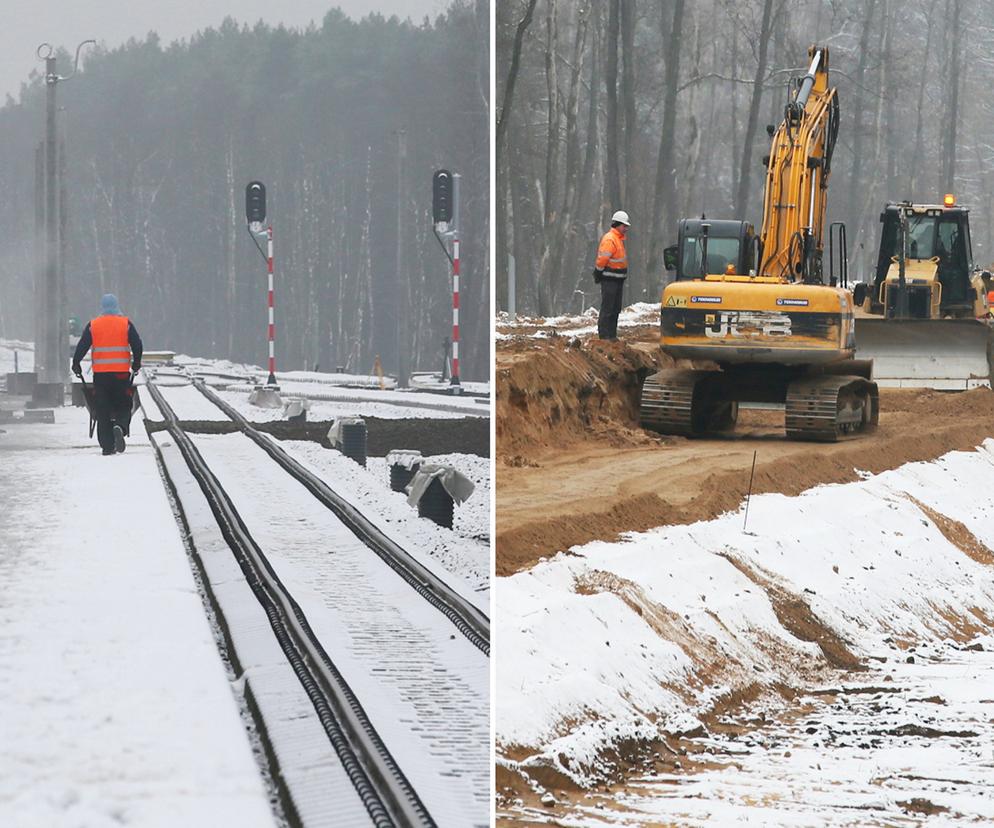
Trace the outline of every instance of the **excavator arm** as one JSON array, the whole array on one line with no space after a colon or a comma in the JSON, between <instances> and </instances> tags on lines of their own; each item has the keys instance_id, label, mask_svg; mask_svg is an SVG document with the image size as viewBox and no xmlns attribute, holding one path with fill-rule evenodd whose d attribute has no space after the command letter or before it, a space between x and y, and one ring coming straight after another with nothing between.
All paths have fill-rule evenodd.
<instances>
[{"instance_id":1,"label":"excavator arm","mask_svg":"<svg viewBox=\"0 0 994 828\"><path fill-rule=\"evenodd\" d=\"M788 282L821 283L823 243L828 179L839 126L839 104L836 90L828 84L828 47L811 46L808 53L811 61L808 73L797 83L794 94L785 109L784 119L774 134L767 169L761 237L763 260L758 274Z\"/></svg>"}]
</instances>

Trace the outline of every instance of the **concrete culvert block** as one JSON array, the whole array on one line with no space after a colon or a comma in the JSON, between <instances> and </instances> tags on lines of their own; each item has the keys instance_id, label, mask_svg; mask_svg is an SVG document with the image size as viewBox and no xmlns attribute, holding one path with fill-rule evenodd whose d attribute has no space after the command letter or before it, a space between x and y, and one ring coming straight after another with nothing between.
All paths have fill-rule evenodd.
<instances>
[{"instance_id":1,"label":"concrete culvert block","mask_svg":"<svg viewBox=\"0 0 994 828\"><path fill-rule=\"evenodd\" d=\"M32 391L31 407L60 407L64 405L65 391L65 387L63 383L36 383Z\"/></svg>"},{"instance_id":2,"label":"concrete culvert block","mask_svg":"<svg viewBox=\"0 0 994 828\"><path fill-rule=\"evenodd\" d=\"M416 474L420 469L422 462L421 452L414 450L406 450L400 449L389 452L387 456L387 463L390 469L390 482L391 490L397 492L405 492Z\"/></svg>"},{"instance_id":3,"label":"concrete culvert block","mask_svg":"<svg viewBox=\"0 0 994 828\"><path fill-rule=\"evenodd\" d=\"M409 486L408 504L418 507L419 516L428 518L439 525L452 529L455 504L464 502L474 491L474 483L451 466L443 465L422 464Z\"/></svg>"},{"instance_id":4,"label":"concrete culvert block","mask_svg":"<svg viewBox=\"0 0 994 828\"><path fill-rule=\"evenodd\" d=\"M328 440L331 445L364 467L366 463L367 428L364 420L356 417L338 418L333 424L327 435Z\"/></svg>"},{"instance_id":5,"label":"concrete culvert block","mask_svg":"<svg viewBox=\"0 0 994 828\"><path fill-rule=\"evenodd\" d=\"M438 479L433 479L429 484L418 503L418 513L420 517L428 518L437 524L451 529L453 525L454 513L454 500Z\"/></svg>"},{"instance_id":6,"label":"concrete culvert block","mask_svg":"<svg viewBox=\"0 0 994 828\"><path fill-rule=\"evenodd\" d=\"M250 394L248 400L250 404L261 408L278 409L283 407L283 401L279 394L280 390L279 386L273 385L257 385Z\"/></svg>"},{"instance_id":7,"label":"concrete culvert block","mask_svg":"<svg viewBox=\"0 0 994 828\"><path fill-rule=\"evenodd\" d=\"M27 422L51 424L55 423L54 411L51 409L26 409L24 413L24 421Z\"/></svg>"},{"instance_id":8,"label":"concrete culvert block","mask_svg":"<svg viewBox=\"0 0 994 828\"><path fill-rule=\"evenodd\" d=\"M310 402L307 398L306 399L291 400L284 405L284 415L289 422L296 423L302 423L307 421L307 413L310 407Z\"/></svg>"},{"instance_id":9,"label":"concrete culvert block","mask_svg":"<svg viewBox=\"0 0 994 828\"><path fill-rule=\"evenodd\" d=\"M27 395L32 394L37 381L37 374L34 372L12 372L6 374L6 389L8 394Z\"/></svg>"}]
</instances>

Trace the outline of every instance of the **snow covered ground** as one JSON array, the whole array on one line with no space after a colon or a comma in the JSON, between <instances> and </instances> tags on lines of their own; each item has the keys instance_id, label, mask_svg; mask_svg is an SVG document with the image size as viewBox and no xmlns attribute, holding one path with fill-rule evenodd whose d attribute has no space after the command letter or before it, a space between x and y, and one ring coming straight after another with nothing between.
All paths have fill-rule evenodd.
<instances>
[{"instance_id":1,"label":"snow covered ground","mask_svg":"<svg viewBox=\"0 0 994 828\"><path fill-rule=\"evenodd\" d=\"M778 686L808 691L840 683L893 684L900 692L848 719L855 741L852 754L826 745L823 727L775 730L780 753L765 753L762 744L678 785L665 777L645 779L622 795L615 792L589 813L582 803L557 815L563 825L727 822L741 817L738 806L757 824L847 824L835 811L794 811L785 804L838 777L835 799L840 807L885 802L884 821L906 814L897 803L915 793L968 818L988 819L994 761L991 678L990 636L994 621L994 489L994 440L974 452L953 452L931 463L914 463L853 484L818 487L795 498L769 494L753 498L746 532L741 511L712 521L629 534L622 543L590 543L495 584L498 613L496 713L500 764L533 777L551 771L586 787L621 770L611 749L692 733L713 735L713 710L719 700L757 695L768 704ZM939 741L900 728L936 725L937 729L978 734ZM877 713L876 726L895 731L884 743L865 739ZM967 779L964 784L933 782L905 785L913 777ZM929 654L925 664L905 665L913 646ZM859 660L870 665L868 673L841 673ZM949 708L912 701L935 696L945 699ZM536 812L510 807L508 814L535 819ZM886 780L884 784L867 771L876 762ZM968 642L984 650L962 650Z\"/></svg>"},{"instance_id":2,"label":"snow covered ground","mask_svg":"<svg viewBox=\"0 0 994 828\"><path fill-rule=\"evenodd\" d=\"M450 621L406 584L325 507L242 433L222 435L195 435L193 440L232 500L270 564L302 608L310 626L361 701L374 726L439 825L486 826L490 809L489 659L454 629ZM425 565L439 573L439 567L419 554Z\"/></svg>"},{"instance_id":3,"label":"snow covered ground","mask_svg":"<svg viewBox=\"0 0 994 828\"><path fill-rule=\"evenodd\" d=\"M595 334L597 330L598 311L596 307L591 307L578 316L537 317L511 316L504 311L497 316L495 337L499 340L521 337L544 338L555 335L583 336ZM652 303L641 302L632 304L621 311L618 322L618 328L637 327L659 324L660 306L658 302Z\"/></svg>"},{"instance_id":4,"label":"snow covered ground","mask_svg":"<svg viewBox=\"0 0 994 828\"><path fill-rule=\"evenodd\" d=\"M280 394L285 403L296 398L310 400L309 421L330 421L343 416L376 417L386 419L452 419L469 416L486 418L490 412L489 401L468 397L452 397L426 392L382 390L375 386L365 387L339 384L338 380L349 375L336 375L290 372L280 380ZM203 377L220 397L253 422L270 422L287 419L283 409L266 409L251 405L248 400L255 383L231 382L232 372L241 368L223 361L187 360L178 367L149 367L146 372L153 374L161 385L181 385L189 381L190 376ZM200 419L209 420L228 419L206 400L198 401L192 398L200 394L191 388L188 394L177 394L178 405L190 410L190 415L177 411L183 419Z\"/></svg>"},{"instance_id":5,"label":"snow covered ground","mask_svg":"<svg viewBox=\"0 0 994 828\"><path fill-rule=\"evenodd\" d=\"M916 647L911 665L899 659L855 683L799 697L800 714L786 715L768 705L750 712L768 718L766 723L748 728L744 736L730 716L721 721L727 730L696 740L699 753L683 753L672 771L637 776L621 789L571 796L565 814L557 816L555 824L575 828L656 824L692 826L744 824L807 826L864 826L994 824L994 690L994 636L984 636L973 643L983 651L966 650L948 641ZM535 824L549 819L547 808L520 809Z\"/></svg>"},{"instance_id":6,"label":"snow covered ground","mask_svg":"<svg viewBox=\"0 0 994 828\"><path fill-rule=\"evenodd\" d=\"M489 528L490 494L490 459L462 454L440 455L425 459L429 462L450 464L473 481L476 487L472 496L462 504L455 507L453 529L449 530L419 516L416 509L408 505L405 494L391 491L389 481L389 470L385 458L369 457L365 469L337 451L330 451L312 442L284 441L280 445L324 480L330 481L335 491L352 503L389 536L407 550L428 556L465 582L478 596L476 603L489 615L490 557Z\"/></svg>"},{"instance_id":7,"label":"snow covered ground","mask_svg":"<svg viewBox=\"0 0 994 828\"><path fill-rule=\"evenodd\" d=\"M296 386L323 386L341 389L364 389L379 392L389 392L397 389L396 377L384 376L299 370L295 371L276 371L277 384L305 395L307 391ZM210 359L179 354L173 360L174 364L195 374L208 378L231 379L242 378L250 384L265 382L269 373L260 367L223 360ZM417 374L413 379L417 380L416 385L424 391L449 391L448 383L440 383L435 375ZM489 382L462 382L463 391L468 393L489 394ZM437 403L448 395L433 394ZM399 391L402 396L417 392ZM320 389L312 389L316 394ZM461 398L454 396L457 402Z\"/></svg>"},{"instance_id":8,"label":"snow covered ground","mask_svg":"<svg viewBox=\"0 0 994 828\"><path fill-rule=\"evenodd\" d=\"M239 710L241 688L250 686L259 701L268 689L269 662L244 663L248 683L231 684L223 667L147 437L137 423L126 454L105 459L86 437L87 412L68 408L55 410L56 426L16 424L0 427L0 740L0 826L44 826L273 825L269 796ZM400 580L323 506L243 435L196 435L195 441L240 507L252 534L266 550L411 781L440 824L485 826L490 812L489 661L437 611ZM385 461L372 458L368 470L333 452L310 444L288 445L416 557L489 614L489 460L449 454L437 459L453 463L478 484L478 492L456 512L456 530L446 530L418 517L401 495L390 492ZM304 393L342 394L341 413L356 414L356 404L383 407L385 417L446 417L431 408L451 403L445 396L326 386L323 377L299 376L287 382ZM184 419L222 420L227 418L192 386L182 369L160 369L165 395ZM265 704L295 725L300 717L287 699L265 697ZM486 416L489 407L454 397L450 406ZM149 419L162 420L149 394L139 391ZM12 352L0 344L0 367ZM211 518L202 503L195 520ZM167 434L159 445L175 453ZM329 790L318 797L335 805ZM226 597L234 579L222 583Z\"/></svg>"},{"instance_id":9,"label":"snow covered ground","mask_svg":"<svg viewBox=\"0 0 994 828\"><path fill-rule=\"evenodd\" d=\"M388 469L385 458L369 457L365 469L340 453L308 441L280 441L280 445L324 480L337 492L358 508L406 550L423 558L434 567L441 567L447 581L454 576L476 596L472 599L489 614L490 530L490 460L473 455L451 454L432 457L430 461L450 464L472 480L476 488L469 500L455 508L453 530L446 529L418 516L416 509L407 504L405 495L390 490ZM182 420L223 421L228 417L192 385L160 387L163 396ZM162 418L150 394L142 393L141 397L147 416L153 419ZM283 477L288 475L273 464L274 473ZM247 415L264 410L252 409Z\"/></svg>"},{"instance_id":10,"label":"snow covered ground","mask_svg":"<svg viewBox=\"0 0 994 828\"><path fill-rule=\"evenodd\" d=\"M22 828L208 825L273 826L267 794L244 727L234 689L226 675L147 439L137 428L125 454L105 458L87 437L87 415L82 409L57 409L55 425L15 424L0 432L0 699L0 825Z\"/></svg>"},{"instance_id":11,"label":"snow covered ground","mask_svg":"<svg viewBox=\"0 0 994 828\"><path fill-rule=\"evenodd\" d=\"M280 386L280 394L284 402L294 399L310 399L309 421L328 421L345 416L377 417L387 419L453 419L468 416L484 417L489 415L489 405L474 402L473 398L451 398L429 393L383 391L363 389L336 389L315 384L290 383ZM252 386L241 386L215 392L252 422L265 422L286 419L282 409L264 409L251 405L248 400Z\"/></svg>"}]
</instances>

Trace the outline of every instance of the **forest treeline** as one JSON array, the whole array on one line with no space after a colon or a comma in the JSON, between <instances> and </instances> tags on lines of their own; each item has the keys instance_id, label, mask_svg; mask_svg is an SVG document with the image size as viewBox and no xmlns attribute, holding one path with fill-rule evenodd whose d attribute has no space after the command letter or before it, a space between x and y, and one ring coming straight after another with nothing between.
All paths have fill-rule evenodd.
<instances>
[{"instance_id":1,"label":"forest treeline","mask_svg":"<svg viewBox=\"0 0 994 828\"><path fill-rule=\"evenodd\" d=\"M374 14L355 22L336 9L306 30L225 22L167 47L153 34L120 47L86 52L81 74L58 86L60 129L66 145L66 215L65 262L68 312L88 319L105 291L114 291L139 325L148 346L264 364L266 352L266 267L245 228L244 187L252 179L267 184L269 220L274 224L279 368L341 366L368 373L379 354L387 371L397 371L401 352L412 353L411 368L440 369L443 339L451 334L451 269L431 230L431 178L440 167L463 174L461 365L465 378L488 377L489 343L489 7L485 0L454 0L444 13L416 24ZM44 84L37 74L0 111L0 215L5 237L0 257L0 336L31 339L34 155L44 127ZM72 57L61 53L58 71L69 74Z\"/></svg>"},{"instance_id":2,"label":"forest treeline","mask_svg":"<svg viewBox=\"0 0 994 828\"><path fill-rule=\"evenodd\" d=\"M741 218L761 224L764 158L770 147L766 126L781 121L790 79L807 71L807 49L813 42L830 48L830 76L840 96L842 118L828 195L829 220L847 223L851 273L860 278L874 262L881 208L890 199L940 202L947 191L970 208L975 261L986 266L992 262L992 217L994 213L994 142L990 138L994 97L994 2L987 0L500 0L497 5L497 130L496 267L498 307L506 308L510 256L515 264L518 312L549 314L596 304L590 272L597 242L613 209L627 209L634 221L628 244L630 272L625 299L656 301L665 278L661 249L676 241L676 224L681 217Z\"/></svg>"}]
</instances>

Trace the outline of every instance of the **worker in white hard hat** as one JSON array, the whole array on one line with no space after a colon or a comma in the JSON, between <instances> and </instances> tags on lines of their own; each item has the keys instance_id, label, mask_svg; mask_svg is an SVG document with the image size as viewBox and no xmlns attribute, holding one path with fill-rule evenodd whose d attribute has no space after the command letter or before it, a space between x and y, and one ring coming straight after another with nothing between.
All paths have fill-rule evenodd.
<instances>
[{"instance_id":1,"label":"worker in white hard hat","mask_svg":"<svg viewBox=\"0 0 994 828\"><path fill-rule=\"evenodd\" d=\"M598 318L598 337L603 340L617 340L617 321L622 307L622 294L624 282L627 277L628 267L625 239L631 222L626 211L619 210L613 214L610 228L600 240L594 272L594 281L601 285L601 305Z\"/></svg>"}]
</instances>

